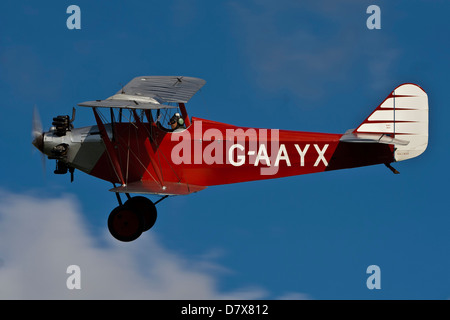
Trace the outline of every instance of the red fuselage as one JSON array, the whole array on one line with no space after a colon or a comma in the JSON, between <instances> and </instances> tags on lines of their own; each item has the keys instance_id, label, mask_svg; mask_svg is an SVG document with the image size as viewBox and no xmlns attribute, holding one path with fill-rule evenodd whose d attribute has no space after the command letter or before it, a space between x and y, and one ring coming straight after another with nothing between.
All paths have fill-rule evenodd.
<instances>
[{"instance_id":1,"label":"red fuselage","mask_svg":"<svg viewBox=\"0 0 450 320\"><path fill-rule=\"evenodd\" d=\"M138 181L150 181L166 183L179 183L200 186L208 186L283 177L383 163L393 162L393 145L379 144L364 144L340 142L341 134L316 133L269 129L245 128L192 117L192 124L182 132L168 132L153 123L116 123L112 126L108 126L108 132L115 150L123 178L126 184ZM99 178L115 183L121 183L106 150L88 173Z\"/></svg>"}]
</instances>

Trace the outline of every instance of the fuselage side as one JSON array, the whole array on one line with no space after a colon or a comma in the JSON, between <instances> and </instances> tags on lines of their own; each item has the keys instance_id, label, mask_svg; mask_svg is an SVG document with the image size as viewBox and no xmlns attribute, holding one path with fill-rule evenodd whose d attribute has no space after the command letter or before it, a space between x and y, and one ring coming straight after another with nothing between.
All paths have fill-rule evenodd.
<instances>
[{"instance_id":1,"label":"fuselage side","mask_svg":"<svg viewBox=\"0 0 450 320\"><path fill-rule=\"evenodd\" d=\"M343 134L302 132L272 129L246 128L192 117L192 123L188 128L180 132L168 132L154 123L124 123L106 124L105 128L115 150L125 182L148 181L178 182L201 186L208 186L291 176L380 163L392 162L392 149L390 145L344 143L339 141ZM66 161L69 165L101 179L115 183L120 183L98 130L97 126L73 129L63 140L70 145ZM59 140L51 144L45 143L49 149Z\"/></svg>"}]
</instances>

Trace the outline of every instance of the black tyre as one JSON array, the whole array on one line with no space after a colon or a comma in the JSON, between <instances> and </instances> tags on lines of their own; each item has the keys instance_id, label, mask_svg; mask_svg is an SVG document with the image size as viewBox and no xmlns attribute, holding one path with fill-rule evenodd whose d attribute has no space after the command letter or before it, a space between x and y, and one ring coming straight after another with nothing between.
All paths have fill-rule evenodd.
<instances>
[{"instance_id":1,"label":"black tyre","mask_svg":"<svg viewBox=\"0 0 450 320\"><path fill-rule=\"evenodd\" d=\"M149 199L145 197L141 196L135 196L126 201L124 205L129 207L136 212L142 216L143 222L143 232L149 230L155 223L157 219L157 211L156 207L153 202Z\"/></svg>"},{"instance_id":2,"label":"black tyre","mask_svg":"<svg viewBox=\"0 0 450 320\"><path fill-rule=\"evenodd\" d=\"M129 242L137 239L143 232L144 222L141 214L137 213L133 208L124 205L115 208L110 214L108 220L108 228L112 236L118 240L125 242Z\"/></svg>"}]
</instances>

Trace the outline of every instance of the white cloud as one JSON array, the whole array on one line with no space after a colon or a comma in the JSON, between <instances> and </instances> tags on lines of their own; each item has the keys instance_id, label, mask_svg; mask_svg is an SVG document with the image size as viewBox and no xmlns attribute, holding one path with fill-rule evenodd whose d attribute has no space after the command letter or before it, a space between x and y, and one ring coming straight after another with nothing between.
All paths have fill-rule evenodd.
<instances>
[{"instance_id":1,"label":"white cloud","mask_svg":"<svg viewBox=\"0 0 450 320\"><path fill-rule=\"evenodd\" d=\"M79 206L74 196L66 195L58 199L42 198L32 195L14 194L0 190L0 299L251 299L267 299L270 292L260 287L250 286L239 288L231 292L221 292L218 287L219 276L231 271L213 261L218 256L223 256L223 250L214 248L208 252L189 258L174 253L162 246L155 235L150 232L143 234L137 241L130 243L122 243L112 238L106 229L103 235L96 236L90 235L88 225L83 221ZM68 290L66 283L69 276L66 269L71 265L78 265L81 271L81 290ZM302 299L309 298L307 294L290 292L279 297L279 299Z\"/></svg>"},{"instance_id":2,"label":"white cloud","mask_svg":"<svg viewBox=\"0 0 450 320\"><path fill-rule=\"evenodd\" d=\"M76 199L70 195L59 199L41 199L37 197L0 192L0 299L259 299L267 296L266 290L256 287L244 287L231 292L220 292L217 285L217 275L223 268L210 261L197 258L192 260L173 253L163 247L151 232L144 234L139 240L132 243L121 243L115 240L106 231L99 239L89 234L87 226L82 219ZM69 290L66 285L67 278L71 275L66 272L68 265L78 265L81 270L81 290Z\"/></svg>"}]
</instances>

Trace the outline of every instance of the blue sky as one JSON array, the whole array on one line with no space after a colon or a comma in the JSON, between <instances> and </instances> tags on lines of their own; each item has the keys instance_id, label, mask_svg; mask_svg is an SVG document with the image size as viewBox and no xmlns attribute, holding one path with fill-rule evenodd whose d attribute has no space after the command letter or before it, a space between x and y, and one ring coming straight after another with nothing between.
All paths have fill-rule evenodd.
<instances>
[{"instance_id":1,"label":"blue sky","mask_svg":"<svg viewBox=\"0 0 450 320\"><path fill-rule=\"evenodd\" d=\"M122 298L375 299L448 299L450 295L449 218L447 204L448 157L446 117L450 116L447 94L450 50L447 1L228 1L177 1L43 1L10 1L0 5L0 91L2 95L0 207L0 298ZM76 171L73 184L67 176L53 176L54 162L47 160L43 175L39 153L32 150L30 133L33 106L37 106L45 129L49 127L53 116L69 113L78 102L109 97L135 76L143 75L182 75L204 78L207 83L188 105L189 115L243 126L340 133L357 126L399 83L417 82L428 94L430 107L430 137L427 151L417 158L393 165L402 174L394 175L382 165L377 166L241 184L212 187L193 195L168 198L158 205L159 218L154 228L133 243L122 244L110 238L106 226L107 215L117 204L110 184ZM65 287L67 265L78 264L82 272L82 289L75 292ZM373 3L381 7L381 30L366 29L367 7ZM66 29L67 7L73 3L81 8L81 30ZM368 290L366 268L377 264L381 271L381 290ZM91 110L78 107L75 127L95 124Z\"/></svg>"}]
</instances>

